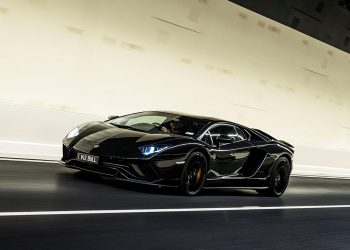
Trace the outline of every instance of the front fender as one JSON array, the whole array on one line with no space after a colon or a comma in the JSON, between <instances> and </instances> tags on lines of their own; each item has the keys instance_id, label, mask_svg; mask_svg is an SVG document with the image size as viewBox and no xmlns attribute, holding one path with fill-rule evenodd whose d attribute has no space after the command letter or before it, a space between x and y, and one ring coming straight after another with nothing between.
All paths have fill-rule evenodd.
<instances>
[{"instance_id":1,"label":"front fender","mask_svg":"<svg viewBox=\"0 0 350 250\"><path fill-rule=\"evenodd\" d=\"M182 142L178 144L173 145L162 151L150 157L151 160L167 159L176 158L180 158L180 159L184 160L194 151L199 148L202 150L205 150L202 144L202 143L194 141L189 141L187 142Z\"/></svg>"},{"instance_id":2,"label":"front fender","mask_svg":"<svg viewBox=\"0 0 350 250\"><path fill-rule=\"evenodd\" d=\"M161 152L151 157L149 160L151 160L156 168L156 170L159 174L167 179L180 179L186 159L191 153L197 150L201 150L205 151L202 144L198 142L192 142L185 142L172 146Z\"/></svg>"}]
</instances>

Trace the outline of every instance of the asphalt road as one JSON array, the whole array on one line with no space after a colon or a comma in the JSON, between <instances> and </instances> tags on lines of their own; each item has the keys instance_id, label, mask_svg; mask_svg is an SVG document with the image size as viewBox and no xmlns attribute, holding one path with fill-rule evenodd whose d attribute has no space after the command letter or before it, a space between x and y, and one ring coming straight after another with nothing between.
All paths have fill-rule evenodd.
<instances>
[{"instance_id":1,"label":"asphalt road","mask_svg":"<svg viewBox=\"0 0 350 250\"><path fill-rule=\"evenodd\" d=\"M106 178L97 178L82 174L77 171L64 168L57 164L7 161L0 161L0 249L215 249L350 249L350 208L304 208L304 206L350 205L350 180L325 179L293 177L285 195L280 198L260 197L253 191L225 190L208 190L195 197L184 197L175 190L125 185ZM229 208L245 208L240 211L194 211L170 212L166 210L150 213L142 212L143 209L212 208ZM65 211L70 210L78 214L64 215L8 216L3 212L24 212ZM125 210L142 210L137 213L131 212L100 214L80 214L80 211ZM287 207L303 206L296 209L282 209L264 210L259 207Z\"/></svg>"}]
</instances>

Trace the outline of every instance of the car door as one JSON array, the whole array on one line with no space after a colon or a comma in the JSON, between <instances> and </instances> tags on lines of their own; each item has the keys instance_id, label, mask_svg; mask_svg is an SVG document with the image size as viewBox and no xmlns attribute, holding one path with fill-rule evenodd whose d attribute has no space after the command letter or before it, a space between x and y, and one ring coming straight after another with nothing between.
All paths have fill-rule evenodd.
<instances>
[{"instance_id":1,"label":"car door","mask_svg":"<svg viewBox=\"0 0 350 250\"><path fill-rule=\"evenodd\" d=\"M209 176L207 177L212 177L235 176L239 175L240 170L249 157L252 146L252 144L248 141L246 136L242 130L238 127L233 125L227 124L221 124L223 125L218 125L210 129L208 133L211 137L213 146L210 151L211 157Z\"/></svg>"}]
</instances>

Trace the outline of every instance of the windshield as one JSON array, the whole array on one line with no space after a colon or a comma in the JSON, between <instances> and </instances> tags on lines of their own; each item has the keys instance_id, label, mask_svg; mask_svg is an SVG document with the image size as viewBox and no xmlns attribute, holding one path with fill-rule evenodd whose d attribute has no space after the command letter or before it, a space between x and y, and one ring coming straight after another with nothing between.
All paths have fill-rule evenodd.
<instances>
[{"instance_id":1,"label":"windshield","mask_svg":"<svg viewBox=\"0 0 350 250\"><path fill-rule=\"evenodd\" d=\"M139 113L128 115L113 119L107 122L118 127L127 128L148 132L159 133L165 133L182 135L193 136L203 128L208 122L207 120L173 114L160 112L143 112Z\"/></svg>"}]
</instances>

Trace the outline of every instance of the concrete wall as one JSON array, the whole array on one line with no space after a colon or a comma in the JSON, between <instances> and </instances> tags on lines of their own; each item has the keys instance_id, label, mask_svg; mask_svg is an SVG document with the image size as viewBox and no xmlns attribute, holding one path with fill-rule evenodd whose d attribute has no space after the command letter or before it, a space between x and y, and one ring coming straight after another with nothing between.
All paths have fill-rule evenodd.
<instances>
[{"instance_id":1,"label":"concrete wall","mask_svg":"<svg viewBox=\"0 0 350 250\"><path fill-rule=\"evenodd\" d=\"M103 120L108 114L122 114L143 110L174 110L219 117L262 129L276 137L290 142L296 146L295 173L311 175L327 175L350 176L350 77L350 56L339 50L229 2L224 0L73 0L0 0L0 122L0 156L32 158L59 159L61 138L75 125L90 120Z\"/></svg>"}]
</instances>

